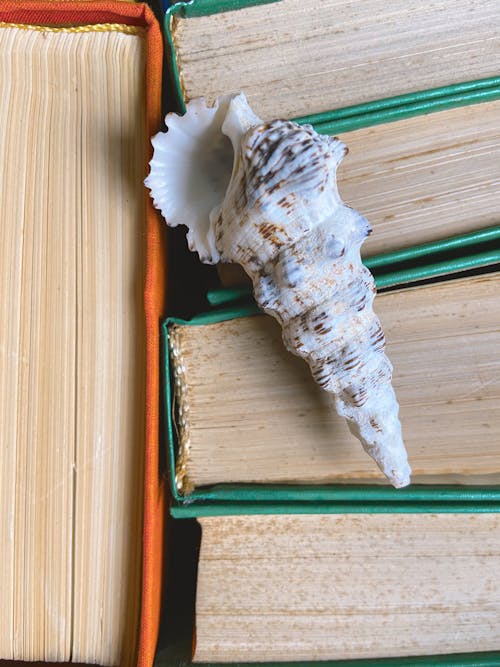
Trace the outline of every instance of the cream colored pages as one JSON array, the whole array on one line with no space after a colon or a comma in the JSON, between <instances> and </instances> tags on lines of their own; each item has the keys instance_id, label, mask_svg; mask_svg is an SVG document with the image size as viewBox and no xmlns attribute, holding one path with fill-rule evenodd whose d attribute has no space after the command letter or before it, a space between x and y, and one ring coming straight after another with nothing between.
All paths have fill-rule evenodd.
<instances>
[{"instance_id":1,"label":"cream colored pages","mask_svg":"<svg viewBox=\"0 0 500 667\"><path fill-rule=\"evenodd\" d=\"M175 20L174 38L184 95L187 100L200 96L212 99L223 94L244 91L254 111L265 119L280 117L297 117L381 98L498 75L500 62L497 0L443 0L409 3L405 0L323 0L319 3L308 0L283 0L275 3L204 17Z\"/></svg>"},{"instance_id":2,"label":"cream colored pages","mask_svg":"<svg viewBox=\"0 0 500 667\"><path fill-rule=\"evenodd\" d=\"M134 664L140 596L144 374L144 334L142 323L145 121L144 115L145 51L142 34L125 26L111 29L45 30L2 26L0 30L0 224L3 233L0 248L0 432L2 456L1 481L0 658L10 659L87 662L124 667Z\"/></svg>"},{"instance_id":3,"label":"cream colored pages","mask_svg":"<svg viewBox=\"0 0 500 667\"><path fill-rule=\"evenodd\" d=\"M181 447L177 476L185 489L220 482L365 482L384 481L381 473L334 410L331 396L316 386L304 361L285 351L278 324L268 316L253 316L207 325L180 325L173 327L174 367L178 369L177 401L183 411L179 427ZM386 333L387 353L394 366L393 384L400 404L400 416L414 482L500 483L500 273L452 281L378 295L373 305Z\"/></svg>"},{"instance_id":4,"label":"cream colored pages","mask_svg":"<svg viewBox=\"0 0 500 667\"><path fill-rule=\"evenodd\" d=\"M499 222L500 196L500 100L443 111L345 133L339 136L349 148L349 153L340 165L338 176L339 192L346 202L367 217L373 228L373 233L363 245L362 252L366 256L389 251L473 231Z\"/></svg>"},{"instance_id":5,"label":"cream colored pages","mask_svg":"<svg viewBox=\"0 0 500 667\"><path fill-rule=\"evenodd\" d=\"M196 602L196 661L239 661L318 660L425 655L500 650L500 514L393 514L214 517L201 519L202 535Z\"/></svg>"}]
</instances>

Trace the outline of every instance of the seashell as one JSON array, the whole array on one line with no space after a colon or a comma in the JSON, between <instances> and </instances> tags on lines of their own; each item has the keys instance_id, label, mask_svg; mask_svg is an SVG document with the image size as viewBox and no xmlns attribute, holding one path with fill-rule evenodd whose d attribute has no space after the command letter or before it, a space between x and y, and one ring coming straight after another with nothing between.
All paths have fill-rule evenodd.
<instances>
[{"instance_id":1,"label":"seashell","mask_svg":"<svg viewBox=\"0 0 500 667\"><path fill-rule=\"evenodd\" d=\"M314 380L334 396L336 411L347 419L350 428L395 488L410 484L410 471L398 416L399 407L391 384L393 368L384 351L384 333L371 305L376 294L373 277L360 259L360 246L372 229L366 219L341 201L336 184L336 170L347 149L339 139L317 134L311 126L284 120L264 122L251 111L243 94L221 98L210 108L200 98L189 103L184 117L169 114L165 120L169 131L153 137L154 154L146 183L156 204L170 226L187 225L189 246L205 263L234 262L242 266L253 282L255 299L261 308L280 322L286 349L308 361Z\"/></svg>"}]
</instances>

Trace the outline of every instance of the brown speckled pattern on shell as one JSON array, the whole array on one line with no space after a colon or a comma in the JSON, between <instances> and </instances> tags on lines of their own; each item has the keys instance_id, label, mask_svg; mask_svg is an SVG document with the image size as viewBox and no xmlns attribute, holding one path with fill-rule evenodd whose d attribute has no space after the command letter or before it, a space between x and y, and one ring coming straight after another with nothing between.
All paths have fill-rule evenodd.
<instances>
[{"instance_id":1,"label":"brown speckled pattern on shell","mask_svg":"<svg viewBox=\"0 0 500 667\"><path fill-rule=\"evenodd\" d=\"M350 428L395 487L409 484L410 472L398 415L399 407L391 385L392 367L384 351L384 334L372 307L375 291L374 278L361 262L360 247L372 229L366 219L341 201L337 188L335 170L348 149L338 139L316 133L311 126L277 120L266 123L255 117L242 94L224 100L226 113L220 132L231 140L234 153L233 171L225 193L221 193L221 203L210 211L210 229L204 238L186 219L196 249L205 261L238 262L252 279L256 301L262 309L280 322L286 349L306 360L316 381L333 395L337 411L347 419Z\"/></svg>"},{"instance_id":2,"label":"brown speckled pattern on shell","mask_svg":"<svg viewBox=\"0 0 500 667\"><path fill-rule=\"evenodd\" d=\"M361 262L359 248L371 229L366 219L341 202L336 185L336 168L347 150L338 139L317 134L310 126L301 126L289 121L273 121L248 130L242 138L236 169L216 222L217 245L223 260L241 264L253 281L255 298L262 309L276 318L282 325L284 342L288 350L306 360L316 381L335 396L336 410L348 419L351 428L394 485L403 486L409 482L409 471L398 416L398 405L391 386L392 367L384 352L384 335L379 321L372 308L375 289L373 277Z\"/></svg>"}]
</instances>

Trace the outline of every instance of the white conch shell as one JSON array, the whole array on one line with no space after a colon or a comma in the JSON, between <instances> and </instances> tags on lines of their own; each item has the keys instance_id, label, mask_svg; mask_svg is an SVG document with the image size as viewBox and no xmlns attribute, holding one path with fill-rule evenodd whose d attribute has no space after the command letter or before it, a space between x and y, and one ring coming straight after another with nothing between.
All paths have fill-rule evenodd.
<instances>
[{"instance_id":1,"label":"white conch shell","mask_svg":"<svg viewBox=\"0 0 500 667\"><path fill-rule=\"evenodd\" d=\"M168 133L155 135L151 173L145 181L169 225L187 224L190 249L198 252L203 262L235 262L241 264L253 282L255 298L260 307L280 321L287 350L306 359L317 382L334 395L337 412L348 420L349 427L395 487L409 485L411 472L402 438L398 413L399 407L391 384L392 366L384 351L384 334L372 307L376 287L369 271L361 263L360 246L371 230L367 220L340 200L336 183L336 170L347 149L338 139L317 134L311 126L278 120L265 123L253 114L243 94L222 98L208 109L203 100L190 101L184 118L171 114L166 118Z\"/></svg>"}]
</instances>

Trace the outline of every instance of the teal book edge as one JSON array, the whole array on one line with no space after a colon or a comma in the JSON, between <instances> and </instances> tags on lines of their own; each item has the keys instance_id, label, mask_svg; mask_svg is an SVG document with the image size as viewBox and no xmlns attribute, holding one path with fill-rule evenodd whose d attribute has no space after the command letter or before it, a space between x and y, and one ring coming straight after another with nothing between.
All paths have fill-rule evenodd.
<instances>
[{"instance_id":1,"label":"teal book edge","mask_svg":"<svg viewBox=\"0 0 500 667\"><path fill-rule=\"evenodd\" d=\"M359 667L500 667L500 651L475 653L393 658L360 659L333 661L318 661L282 662L276 663L270 662L248 663L239 662L235 663L194 663L183 655L179 656L179 649L166 649L158 653L154 663L154 667L189 667L195 664L203 667L312 667Z\"/></svg>"},{"instance_id":2,"label":"teal book edge","mask_svg":"<svg viewBox=\"0 0 500 667\"><path fill-rule=\"evenodd\" d=\"M170 484L172 496L171 515L178 518L190 518L198 516L238 514L369 512L463 512L500 511L500 486L416 485L401 489L377 485L343 485L339 484L321 485L271 484L222 484L198 488L184 496L176 481L176 461L177 443L173 411L174 407L169 348L169 328L177 323L193 326L199 326L241 317L255 315L261 312L253 301L230 303L223 307L196 316L188 321L173 317L168 318L162 325L162 362L164 397L164 418L166 425ZM500 262L500 248L494 251L496 263ZM462 259L455 266L463 267ZM431 277L428 271L426 277Z\"/></svg>"},{"instance_id":3,"label":"teal book edge","mask_svg":"<svg viewBox=\"0 0 500 667\"><path fill-rule=\"evenodd\" d=\"M182 0L179 2L173 0L167 3L169 5L166 11L172 10L180 14L184 18L188 18L202 16L207 16L212 14L241 9L253 6L275 3L281 0Z\"/></svg>"},{"instance_id":4,"label":"teal book edge","mask_svg":"<svg viewBox=\"0 0 500 667\"><path fill-rule=\"evenodd\" d=\"M378 254L370 257L363 258L363 263L373 273L378 291L384 289L471 270L483 268L500 263L500 224L465 234L452 236L433 242L421 244L396 251ZM207 299L210 305L219 306L238 301L253 303L251 288L247 285L238 287L210 289L207 293ZM450 253L448 258L436 260L436 256L440 257L445 253ZM424 262L416 265L411 264L418 260ZM462 253L467 249L468 254ZM454 256L450 255L459 252Z\"/></svg>"}]
</instances>

